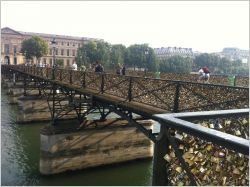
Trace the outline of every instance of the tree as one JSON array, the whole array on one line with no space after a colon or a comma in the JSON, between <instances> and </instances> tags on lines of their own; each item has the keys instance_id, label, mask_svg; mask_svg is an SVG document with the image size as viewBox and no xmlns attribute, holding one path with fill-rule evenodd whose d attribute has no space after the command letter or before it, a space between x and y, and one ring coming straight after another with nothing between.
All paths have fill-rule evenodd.
<instances>
[{"instance_id":1,"label":"tree","mask_svg":"<svg viewBox=\"0 0 250 187\"><path fill-rule=\"evenodd\" d=\"M96 61L101 61L104 66L110 68L119 63L121 64L125 64L128 66L132 67L145 68L150 71L155 71L157 68L157 64L156 62L157 60L153 49L151 48L146 44L138 44L132 45L127 48L123 45L119 44L115 45L112 45L106 42L100 41L92 41L78 49L76 59L78 66L90 64L94 63Z\"/></svg>"},{"instance_id":2,"label":"tree","mask_svg":"<svg viewBox=\"0 0 250 187\"><path fill-rule=\"evenodd\" d=\"M126 47L125 46L121 44L116 44L118 45L113 45L111 46L110 59L110 63L111 61L110 65L113 66L119 63L120 64L124 64L125 62Z\"/></svg>"},{"instance_id":3,"label":"tree","mask_svg":"<svg viewBox=\"0 0 250 187\"><path fill-rule=\"evenodd\" d=\"M41 57L47 54L48 52L48 45L46 41L41 38L37 36L32 36L32 37L23 41L21 47L21 51L24 55L26 59L33 59L31 58L36 57L37 61L39 62Z\"/></svg>"},{"instance_id":4,"label":"tree","mask_svg":"<svg viewBox=\"0 0 250 187\"><path fill-rule=\"evenodd\" d=\"M176 56L172 56L172 57L162 60L159 61L159 69L161 72L176 73L190 73L192 69L192 65L193 63L192 59L188 57Z\"/></svg>"},{"instance_id":5,"label":"tree","mask_svg":"<svg viewBox=\"0 0 250 187\"><path fill-rule=\"evenodd\" d=\"M76 61L78 65L78 66L90 64L94 63L96 61L100 61L105 64L107 65L109 63L109 59L110 53L111 45L106 42L100 41L91 41L89 42L78 49L77 54Z\"/></svg>"},{"instance_id":6,"label":"tree","mask_svg":"<svg viewBox=\"0 0 250 187\"><path fill-rule=\"evenodd\" d=\"M128 47L127 50L125 57L126 61L127 64L135 68L136 67L141 68L145 68L152 71L156 70L156 57L153 49L151 48L146 44L135 44Z\"/></svg>"},{"instance_id":7,"label":"tree","mask_svg":"<svg viewBox=\"0 0 250 187\"><path fill-rule=\"evenodd\" d=\"M241 60L235 60L233 61L228 59L224 57L220 57L216 55L212 54L205 53L198 55L194 60L194 65L195 63L196 70L200 67L208 66L211 71L212 72L216 74L240 74L245 75L248 70L248 67L245 67Z\"/></svg>"},{"instance_id":8,"label":"tree","mask_svg":"<svg viewBox=\"0 0 250 187\"><path fill-rule=\"evenodd\" d=\"M63 67L64 63L63 59L56 59L55 64L55 65L59 67Z\"/></svg>"},{"instance_id":9,"label":"tree","mask_svg":"<svg viewBox=\"0 0 250 187\"><path fill-rule=\"evenodd\" d=\"M145 61L146 66L145 67L150 71L156 71L158 69L158 65L156 56L153 49L149 47L148 48L148 54L146 54L146 63Z\"/></svg>"},{"instance_id":10,"label":"tree","mask_svg":"<svg viewBox=\"0 0 250 187\"><path fill-rule=\"evenodd\" d=\"M88 46L84 45L80 48L78 48L76 58L76 62L79 67L82 65L86 65L90 63L90 60L88 56L87 55L87 47Z\"/></svg>"}]
</instances>

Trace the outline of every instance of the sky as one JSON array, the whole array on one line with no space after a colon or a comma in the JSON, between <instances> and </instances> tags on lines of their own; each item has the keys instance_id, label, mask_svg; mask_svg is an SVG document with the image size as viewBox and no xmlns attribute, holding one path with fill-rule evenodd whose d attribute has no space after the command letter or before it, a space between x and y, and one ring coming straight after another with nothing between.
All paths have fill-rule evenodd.
<instances>
[{"instance_id":1,"label":"sky","mask_svg":"<svg viewBox=\"0 0 250 187\"><path fill-rule=\"evenodd\" d=\"M122 44L128 47L130 45L147 43L151 47L155 48L162 47L178 47L191 48L195 51L204 52L219 52L225 47L237 47L241 49L249 49L249 1L148 1L1 1L1 28L8 27L18 31L31 32L86 37L103 39L112 44Z\"/></svg>"}]
</instances>

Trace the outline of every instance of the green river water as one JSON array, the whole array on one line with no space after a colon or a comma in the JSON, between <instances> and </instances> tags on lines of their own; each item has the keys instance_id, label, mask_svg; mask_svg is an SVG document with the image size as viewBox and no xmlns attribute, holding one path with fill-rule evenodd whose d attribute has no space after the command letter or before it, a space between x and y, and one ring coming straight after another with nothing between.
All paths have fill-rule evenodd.
<instances>
[{"instance_id":1,"label":"green river water","mask_svg":"<svg viewBox=\"0 0 250 187\"><path fill-rule=\"evenodd\" d=\"M68 186L66 185L75 186L127 186L142 185L144 186L151 185L152 175L152 159L132 161L127 163L111 165L88 169L49 176L44 176L39 173L39 153L40 142L39 131L46 123L20 125L15 123L16 115L19 108L15 105L8 105L8 97L3 89L1 91L1 185L8 186L24 185L25 186L35 185L44 186Z\"/></svg>"}]
</instances>

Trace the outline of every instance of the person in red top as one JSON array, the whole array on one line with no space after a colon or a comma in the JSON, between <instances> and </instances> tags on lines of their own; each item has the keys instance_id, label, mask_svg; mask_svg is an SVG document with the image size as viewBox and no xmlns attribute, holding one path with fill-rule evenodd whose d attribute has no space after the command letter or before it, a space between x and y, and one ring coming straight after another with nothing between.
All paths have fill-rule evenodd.
<instances>
[{"instance_id":1,"label":"person in red top","mask_svg":"<svg viewBox=\"0 0 250 187\"><path fill-rule=\"evenodd\" d=\"M210 73L210 69L209 71L208 67L204 66L206 67L201 68L199 71L199 76L200 74L199 80L203 80L205 84L206 83L209 83Z\"/></svg>"}]
</instances>

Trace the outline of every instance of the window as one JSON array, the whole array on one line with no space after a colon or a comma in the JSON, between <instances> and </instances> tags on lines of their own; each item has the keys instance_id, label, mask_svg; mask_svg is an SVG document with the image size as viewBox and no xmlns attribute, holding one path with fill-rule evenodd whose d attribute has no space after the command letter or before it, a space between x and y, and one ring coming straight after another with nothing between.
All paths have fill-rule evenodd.
<instances>
[{"instance_id":1,"label":"window","mask_svg":"<svg viewBox=\"0 0 250 187\"><path fill-rule=\"evenodd\" d=\"M58 49L55 50L56 55L58 55Z\"/></svg>"},{"instance_id":2,"label":"window","mask_svg":"<svg viewBox=\"0 0 250 187\"><path fill-rule=\"evenodd\" d=\"M50 63L49 61L51 67L52 65L52 58L50 58Z\"/></svg>"},{"instance_id":3,"label":"window","mask_svg":"<svg viewBox=\"0 0 250 187\"><path fill-rule=\"evenodd\" d=\"M46 64L46 58L44 58L43 61L44 64Z\"/></svg>"},{"instance_id":4,"label":"window","mask_svg":"<svg viewBox=\"0 0 250 187\"><path fill-rule=\"evenodd\" d=\"M14 46L14 54L18 53L17 52L17 46Z\"/></svg>"},{"instance_id":5,"label":"window","mask_svg":"<svg viewBox=\"0 0 250 187\"><path fill-rule=\"evenodd\" d=\"M4 47L4 52L5 54L9 54L9 44L5 44Z\"/></svg>"},{"instance_id":6,"label":"window","mask_svg":"<svg viewBox=\"0 0 250 187\"><path fill-rule=\"evenodd\" d=\"M70 62L68 58L67 60L67 65L68 67Z\"/></svg>"},{"instance_id":7,"label":"window","mask_svg":"<svg viewBox=\"0 0 250 187\"><path fill-rule=\"evenodd\" d=\"M67 46L69 46L69 42L67 42Z\"/></svg>"},{"instance_id":8,"label":"window","mask_svg":"<svg viewBox=\"0 0 250 187\"><path fill-rule=\"evenodd\" d=\"M64 42L61 42L61 45L64 45Z\"/></svg>"},{"instance_id":9,"label":"window","mask_svg":"<svg viewBox=\"0 0 250 187\"><path fill-rule=\"evenodd\" d=\"M67 56L69 56L69 49L67 49Z\"/></svg>"},{"instance_id":10,"label":"window","mask_svg":"<svg viewBox=\"0 0 250 187\"><path fill-rule=\"evenodd\" d=\"M75 43L73 41L73 46L75 46Z\"/></svg>"},{"instance_id":11,"label":"window","mask_svg":"<svg viewBox=\"0 0 250 187\"><path fill-rule=\"evenodd\" d=\"M64 49L61 49L61 54L63 57L64 53Z\"/></svg>"},{"instance_id":12,"label":"window","mask_svg":"<svg viewBox=\"0 0 250 187\"><path fill-rule=\"evenodd\" d=\"M81 46L79 42L78 45L79 48Z\"/></svg>"},{"instance_id":13,"label":"window","mask_svg":"<svg viewBox=\"0 0 250 187\"><path fill-rule=\"evenodd\" d=\"M14 64L17 65L17 59L18 58L14 57Z\"/></svg>"},{"instance_id":14,"label":"window","mask_svg":"<svg viewBox=\"0 0 250 187\"><path fill-rule=\"evenodd\" d=\"M50 49L49 52L50 55L52 55L52 49Z\"/></svg>"},{"instance_id":15,"label":"window","mask_svg":"<svg viewBox=\"0 0 250 187\"><path fill-rule=\"evenodd\" d=\"M72 50L72 56L75 56L75 50Z\"/></svg>"}]
</instances>

